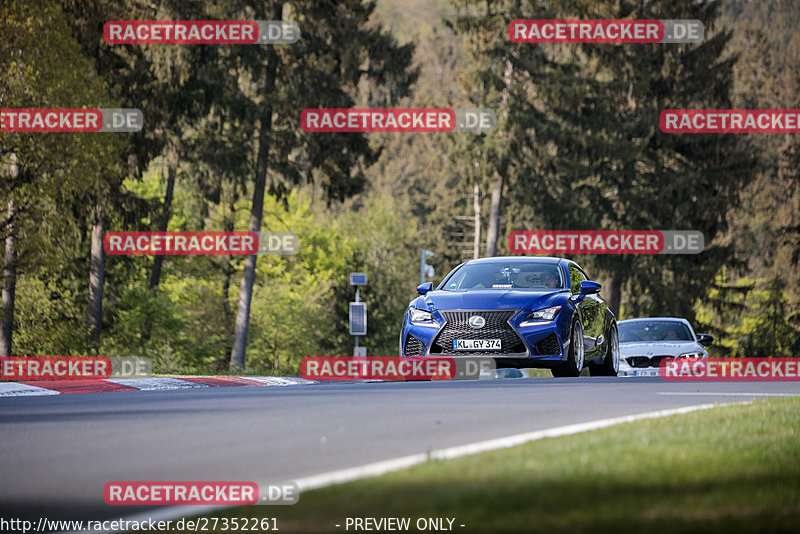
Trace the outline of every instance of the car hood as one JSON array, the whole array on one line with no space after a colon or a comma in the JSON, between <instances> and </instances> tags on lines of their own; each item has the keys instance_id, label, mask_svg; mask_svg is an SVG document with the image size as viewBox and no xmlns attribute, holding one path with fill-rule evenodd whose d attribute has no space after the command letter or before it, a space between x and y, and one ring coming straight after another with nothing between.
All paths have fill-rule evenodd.
<instances>
[{"instance_id":1,"label":"car hood","mask_svg":"<svg viewBox=\"0 0 800 534\"><path fill-rule=\"evenodd\" d=\"M432 291L423 297L419 297L411 303L420 309L435 310L463 309L468 310L491 309L517 309L536 310L553 306L557 300L562 300L568 297L568 291L564 289L551 291L537 291L527 290L523 291L488 289L486 290L452 291Z\"/></svg>"},{"instance_id":2,"label":"car hood","mask_svg":"<svg viewBox=\"0 0 800 534\"><path fill-rule=\"evenodd\" d=\"M620 353L621 357L644 356L677 356L689 352L698 352L703 351L703 347L696 341L660 341L656 342L636 342L620 343Z\"/></svg>"}]
</instances>

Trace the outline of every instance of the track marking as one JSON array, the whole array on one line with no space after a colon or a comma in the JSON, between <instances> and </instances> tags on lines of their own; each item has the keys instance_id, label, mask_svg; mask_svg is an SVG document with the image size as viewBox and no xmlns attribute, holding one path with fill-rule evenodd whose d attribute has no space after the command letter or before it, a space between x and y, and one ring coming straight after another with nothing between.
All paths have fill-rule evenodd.
<instances>
[{"instance_id":1,"label":"track marking","mask_svg":"<svg viewBox=\"0 0 800 534\"><path fill-rule=\"evenodd\" d=\"M643 413L557 427L462 445L372 463L360 466L320 474L292 480L300 487L301 492L365 478L369 478L421 464L431 460L453 459L465 456L507 448L543 439L572 435L600 429L621 424L688 413L720 406L719 404L705 404L694 406Z\"/></svg>"},{"instance_id":2,"label":"track marking","mask_svg":"<svg viewBox=\"0 0 800 534\"><path fill-rule=\"evenodd\" d=\"M121 378L116 378L106 379L106 381L135 388L140 391L166 390L185 389L207 388L208 386L175 378L167 377L149 377L147 378L133 378L129 379Z\"/></svg>"},{"instance_id":3,"label":"track marking","mask_svg":"<svg viewBox=\"0 0 800 534\"><path fill-rule=\"evenodd\" d=\"M267 377L255 376L248 376L246 377L240 377L253 381L272 386L284 386L306 384L314 384L318 382L309 380L303 378L297 377L265 376Z\"/></svg>"},{"instance_id":4,"label":"track marking","mask_svg":"<svg viewBox=\"0 0 800 534\"><path fill-rule=\"evenodd\" d=\"M730 396L753 397L789 397L800 396L800 393L746 393L738 392L724 393L702 392L658 392L659 395L678 396Z\"/></svg>"},{"instance_id":5,"label":"track marking","mask_svg":"<svg viewBox=\"0 0 800 534\"><path fill-rule=\"evenodd\" d=\"M421 453L376 462L358 466L290 480L298 485L302 496L302 492L366 478L370 478L422 464L432 460L440 460L451 459L515 446L542 439L573 435L627 423L689 413L732 404L750 404L746 401L737 403L719 403L690 406L598 420L524 433ZM119 518L120 521L164 521L196 516L233 507L229 506L209 506L170 506ZM259 487L282 482L273 482L258 483Z\"/></svg>"},{"instance_id":6,"label":"track marking","mask_svg":"<svg viewBox=\"0 0 800 534\"><path fill-rule=\"evenodd\" d=\"M0 397L32 396L49 395L58 395L61 394L57 391L21 383L13 382L0 382Z\"/></svg>"},{"instance_id":7,"label":"track marking","mask_svg":"<svg viewBox=\"0 0 800 534\"><path fill-rule=\"evenodd\" d=\"M129 386L113 383L106 380L94 380L96 379L86 380L82 379L80 380L57 380L35 381L26 381L21 383L54 391L65 394L102 393L132 391L138 390Z\"/></svg>"},{"instance_id":8,"label":"track marking","mask_svg":"<svg viewBox=\"0 0 800 534\"><path fill-rule=\"evenodd\" d=\"M318 382L296 377L281 377L277 376L259 377L226 377L147 377L97 379L93 380L61 380L10 382L0 382L0 398L7 397L47 395L128 391L161 391L216 387L245 386L287 386L314 384Z\"/></svg>"}]
</instances>

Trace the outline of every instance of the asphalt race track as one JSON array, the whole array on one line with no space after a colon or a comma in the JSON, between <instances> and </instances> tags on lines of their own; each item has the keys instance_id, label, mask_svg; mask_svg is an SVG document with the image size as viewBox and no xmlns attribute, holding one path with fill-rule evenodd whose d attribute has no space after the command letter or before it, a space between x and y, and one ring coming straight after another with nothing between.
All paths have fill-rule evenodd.
<instances>
[{"instance_id":1,"label":"asphalt race track","mask_svg":"<svg viewBox=\"0 0 800 534\"><path fill-rule=\"evenodd\" d=\"M107 481L161 480L237 480L263 483L285 481L392 458L526 432L613 417L711 403L740 402L772 395L800 395L799 382L666 382L658 378L581 378L573 379L518 379L417 383L342 383L279 387L239 387L0 398L0 516L34 520L38 518L100 520L147 512L147 508L110 506L103 502L103 487Z\"/></svg>"}]
</instances>

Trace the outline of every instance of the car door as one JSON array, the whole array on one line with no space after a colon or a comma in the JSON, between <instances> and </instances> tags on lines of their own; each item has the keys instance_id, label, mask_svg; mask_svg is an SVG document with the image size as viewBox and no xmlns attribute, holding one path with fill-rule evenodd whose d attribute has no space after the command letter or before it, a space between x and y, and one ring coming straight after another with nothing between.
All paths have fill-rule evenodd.
<instances>
[{"instance_id":1,"label":"car door","mask_svg":"<svg viewBox=\"0 0 800 534\"><path fill-rule=\"evenodd\" d=\"M599 294L591 294L585 296L577 305L581 316L584 333L585 358L590 359L600 355L604 323L606 304ZM575 263L570 263L568 267L570 280L570 288L573 299L577 299L580 292L580 282L589 279L583 270Z\"/></svg>"}]
</instances>

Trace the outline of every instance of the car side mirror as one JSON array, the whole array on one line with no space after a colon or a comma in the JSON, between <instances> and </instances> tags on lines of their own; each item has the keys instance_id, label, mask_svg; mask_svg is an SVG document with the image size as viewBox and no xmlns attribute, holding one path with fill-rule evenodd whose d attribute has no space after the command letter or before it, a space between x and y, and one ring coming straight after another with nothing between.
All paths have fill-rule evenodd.
<instances>
[{"instance_id":1,"label":"car side mirror","mask_svg":"<svg viewBox=\"0 0 800 534\"><path fill-rule=\"evenodd\" d=\"M600 283L592 281L580 281L580 295L585 296L591 294L596 294L600 292L602 287Z\"/></svg>"},{"instance_id":2,"label":"car side mirror","mask_svg":"<svg viewBox=\"0 0 800 534\"><path fill-rule=\"evenodd\" d=\"M698 343L705 346L711 345L713 343L714 339L712 335L702 333L697 335L698 339Z\"/></svg>"},{"instance_id":3,"label":"car side mirror","mask_svg":"<svg viewBox=\"0 0 800 534\"><path fill-rule=\"evenodd\" d=\"M421 295L425 295L430 291L431 291L433 286L432 282L425 282L427 283L420 284L417 288L417 293Z\"/></svg>"}]
</instances>

